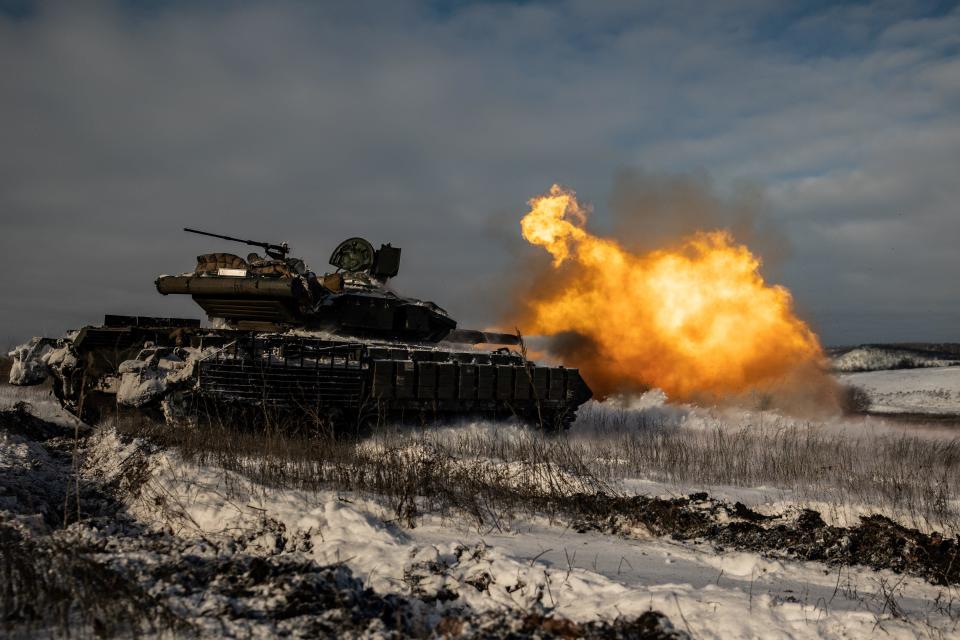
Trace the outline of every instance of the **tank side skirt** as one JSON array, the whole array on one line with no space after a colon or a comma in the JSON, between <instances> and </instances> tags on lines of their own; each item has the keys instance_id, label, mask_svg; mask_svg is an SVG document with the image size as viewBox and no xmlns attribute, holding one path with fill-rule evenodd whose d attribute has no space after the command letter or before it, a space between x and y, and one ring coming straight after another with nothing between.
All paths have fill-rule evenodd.
<instances>
[{"instance_id":1,"label":"tank side skirt","mask_svg":"<svg viewBox=\"0 0 960 640\"><path fill-rule=\"evenodd\" d=\"M575 368L532 366L515 353L442 351L432 348L375 345L237 331L189 335L191 346L220 347L214 354L198 362L195 373L199 395L209 401L290 409L359 408L374 405L382 416L413 413L437 415L472 414L499 416L514 414L525 418L544 412L559 412L579 406L591 395ZM73 348L84 362L85 387L98 376L115 375L120 362L136 357L146 341L161 346L173 346L179 339L169 327L86 327L73 342ZM66 401L75 405L93 390L76 388L76 381L63 380L62 391Z\"/></svg>"},{"instance_id":2,"label":"tank side skirt","mask_svg":"<svg viewBox=\"0 0 960 640\"><path fill-rule=\"evenodd\" d=\"M370 349L362 345L297 341L282 354L282 336L271 341L254 335L248 340L241 340L200 365L201 391L214 397L239 402L261 402L277 406L295 406L298 401L328 405L360 406L370 399L388 413L415 410L441 413L522 411L534 408L558 409L573 399L569 383L573 380L570 369L526 366L517 358L507 356L499 364L471 362L475 355L427 350Z\"/></svg>"}]
</instances>

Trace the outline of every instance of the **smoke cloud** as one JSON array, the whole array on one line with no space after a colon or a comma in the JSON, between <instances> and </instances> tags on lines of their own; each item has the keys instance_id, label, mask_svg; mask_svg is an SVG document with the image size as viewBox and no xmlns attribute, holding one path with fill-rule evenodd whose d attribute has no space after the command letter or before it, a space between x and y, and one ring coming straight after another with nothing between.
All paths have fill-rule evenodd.
<instances>
[{"instance_id":1,"label":"smoke cloud","mask_svg":"<svg viewBox=\"0 0 960 640\"><path fill-rule=\"evenodd\" d=\"M594 236L588 227L589 206L581 204L574 193L555 184L546 195L532 199L521 224L524 238L550 254L531 255L529 263L515 269L515 313L508 318L540 334L537 345L568 366L578 367L598 396L645 391L658 386L675 400L775 407L795 413L836 409L838 393L833 382L822 369L823 355L818 339L794 313L789 293L758 275L759 259L743 238L782 254L786 243L775 227L763 224L763 199L757 190L742 190L725 197L714 192L704 177L650 175L627 171L618 176L611 201L617 237Z\"/></svg>"},{"instance_id":2,"label":"smoke cloud","mask_svg":"<svg viewBox=\"0 0 960 640\"><path fill-rule=\"evenodd\" d=\"M659 174L639 169L626 169L616 175L610 200L614 237L631 251L642 252L674 245L683 238L699 231L719 229L729 230L736 241L748 245L754 254L761 257L767 274L790 255L790 244L780 223L773 217L770 204L761 187L743 182L734 185L729 194L721 194L706 172L691 174Z\"/></svg>"}]
</instances>

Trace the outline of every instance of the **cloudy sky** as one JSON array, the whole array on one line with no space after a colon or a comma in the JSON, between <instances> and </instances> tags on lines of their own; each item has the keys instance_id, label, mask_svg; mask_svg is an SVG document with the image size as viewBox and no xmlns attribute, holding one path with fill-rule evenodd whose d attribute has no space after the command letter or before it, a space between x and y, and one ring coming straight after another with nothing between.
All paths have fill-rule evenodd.
<instances>
[{"instance_id":1,"label":"cloudy sky","mask_svg":"<svg viewBox=\"0 0 960 640\"><path fill-rule=\"evenodd\" d=\"M100 320L104 312L197 316L190 299L161 298L151 284L157 274L190 270L198 252L247 248L207 242L180 229L189 226L286 242L319 271L338 241L354 234L403 247L403 266L395 288L442 304L466 326L494 323L522 251L518 222L528 198L560 181L594 205L593 229L636 236L677 214L674 192L696 192L697 207L728 209L746 205L779 242L760 242L772 278L792 288L800 312L830 344L890 340L960 340L960 10L955 2L826 3L755 0L650 2L582 0L562 2L40 2L0 0L0 345ZM630 216L617 213L625 191L649 208L632 229Z\"/></svg>"}]
</instances>

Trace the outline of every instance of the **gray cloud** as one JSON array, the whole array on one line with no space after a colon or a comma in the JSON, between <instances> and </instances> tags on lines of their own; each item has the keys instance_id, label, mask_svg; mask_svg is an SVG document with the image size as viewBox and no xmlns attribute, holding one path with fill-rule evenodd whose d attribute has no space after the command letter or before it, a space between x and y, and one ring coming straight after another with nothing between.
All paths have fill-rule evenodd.
<instances>
[{"instance_id":1,"label":"gray cloud","mask_svg":"<svg viewBox=\"0 0 960 640\"><path fill-rule=\"evenodd\" d=\"M157 296L151 282L158 273L189 269L195 254L217 248L179 231L185 225L288 241L318 270L338 240L354 234L404 247L404 265L396 288L439 302L469 326L496 322L496 299L512 254L523 250L516 225L528 198L558 180L595 204L597 229L613 230L614 181L624 168L640 167L656 174L708 174L719 199L737 193L743 181L766 190L761 213L790 240L791 256L778 274L828 342L891 339L955 339L960 312L958 273L960 128L958 120L960 13L912 14L895 2L811 10L746 1L715 8L696 3L568 2L545 4L467 4L443 14L413 3L305 3L177 4L148 10L113 4L44 3L30 19L0 19L0 270L1 341L97 321L103 312L196 315L192 302Z\"/></svg>"}]
</instances>

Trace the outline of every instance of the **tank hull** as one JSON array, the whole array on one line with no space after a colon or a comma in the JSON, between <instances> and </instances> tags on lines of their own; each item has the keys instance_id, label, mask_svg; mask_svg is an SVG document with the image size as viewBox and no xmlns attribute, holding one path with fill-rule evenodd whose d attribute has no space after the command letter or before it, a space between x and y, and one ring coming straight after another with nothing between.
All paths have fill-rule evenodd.
<instances>
[{"instance_id":1,"label":"tank hull","mask_svg":"<svg viewBox=\"0 0 960 640\"><path fill-rule=\"evenodd\" d=\"M592 395L576 369L539 366L507 348L491 351L445 343L380 342L338 336L203 329L194 320L112 317L101 327L84 327L60 347L71 352L75 365L51 369L56 394L66 408L89 423L120 411L149 412L201 421L236 411L261 411L302 422L361 424L397 422L446 422L475 417L495 419L509 417L549 430L563 429L572 422L577 408Z\"/></svg>"}]
</instances>

